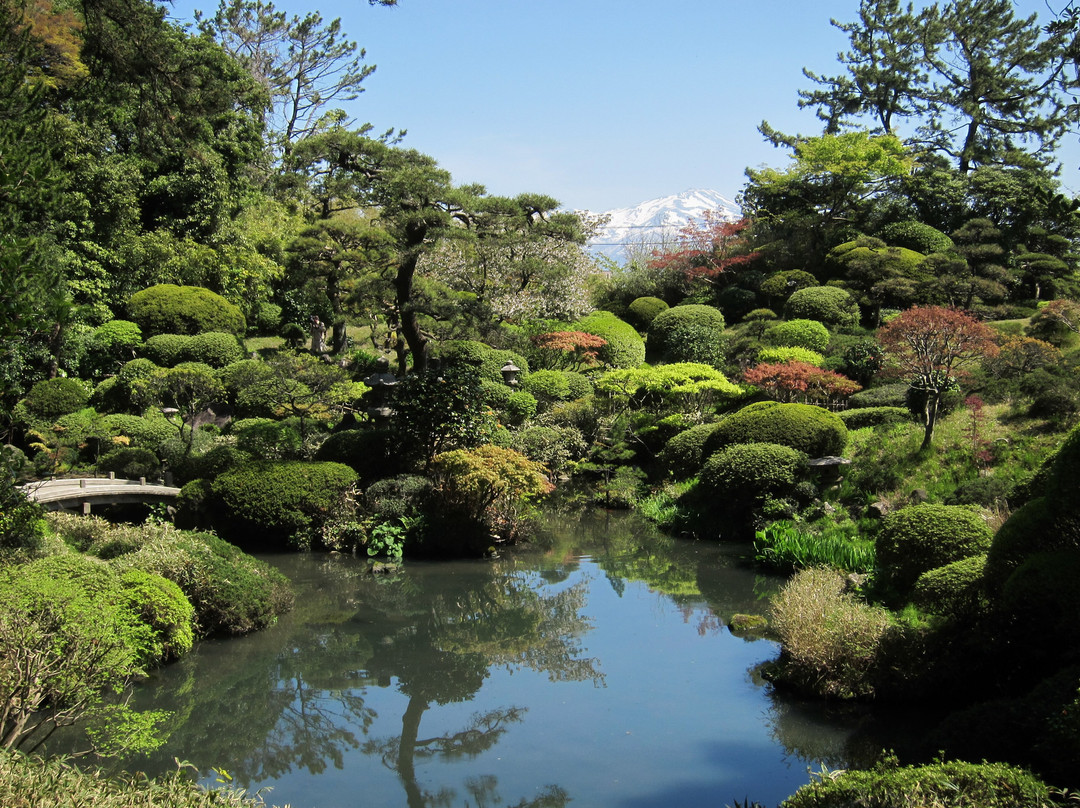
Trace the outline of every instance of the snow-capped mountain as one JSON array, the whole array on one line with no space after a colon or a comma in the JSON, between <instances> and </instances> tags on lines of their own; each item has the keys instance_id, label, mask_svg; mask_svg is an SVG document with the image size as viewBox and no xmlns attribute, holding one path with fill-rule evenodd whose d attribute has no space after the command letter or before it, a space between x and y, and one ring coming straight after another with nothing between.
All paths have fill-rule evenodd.
<instances>
[{"instance_id":1,"label":"snow-capped mountain","mask_svg":"<svg viewBox=\"0 0 1080 808\"><path fill-rule=\"evenodd\" d=\"M691 218L700 220L706 211L722 211L724 218L735 220L739 218L739 210L734 202L715 191L696 189L673 195L647 201L633 207L607 211L603 214L609 218L608 223L598 236L589 242L589 251L621 261L626 258L627 252L643 248L650 250L674 238L678 232Z\"/></svg>"}]
</instances>

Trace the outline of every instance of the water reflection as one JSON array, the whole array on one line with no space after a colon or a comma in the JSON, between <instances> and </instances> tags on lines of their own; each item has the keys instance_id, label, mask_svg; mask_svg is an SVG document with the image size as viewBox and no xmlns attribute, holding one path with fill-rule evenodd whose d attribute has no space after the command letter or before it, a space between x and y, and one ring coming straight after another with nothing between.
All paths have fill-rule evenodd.
<instances>
[{"instance_id":1,"label":"water reflection","mask_svg":"<svg viewBox=\"0 0 1080 808\"><path fill-rule=\"evenodd\" d=\"M174 711L167 744L151 759L126 764L153 772L174 768L173 758L189 761L206 774L221 766L244 788L274 787L268 801L304 806L564 806L568 801L597 806L721 804L749 796L766 804L778 802L807 780L806 767L843 761L852 725L807 715L751 677L753 667L776 654L773 642L735 638L723 627L734 612L760 612L777 579L754 576L734 548L664 538L634 519L600 513L551 517L536 552L513 554L494 562L412 563L393 575L371 575L364 562L347 557L296 555L271 559L297 584L297 608L272 629L238 640L204 643L189 658L160 672L136 693L139 705Z\"/></svg>"}]
</instances>

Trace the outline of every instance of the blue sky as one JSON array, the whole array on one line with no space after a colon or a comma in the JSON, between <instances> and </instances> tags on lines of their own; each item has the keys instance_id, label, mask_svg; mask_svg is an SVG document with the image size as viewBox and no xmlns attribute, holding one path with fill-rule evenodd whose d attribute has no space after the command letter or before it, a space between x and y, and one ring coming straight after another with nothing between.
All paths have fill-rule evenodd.
<instances>
[{"instance_id":1,"label":"blue sky","mask_svg":"<svg viewBox=\"0 0 1080 808\"><path fill-rule=\"evenodd\" d=\"M734 198L744 184L746 166L787 165L787 154L763 142L756 128L763 118L782 131L817 134L820 130L812 112L797 109L797 91L810 83L800 74L803 66L822 74L837 73L836 53L846 48L846 36L829 24L830 17L846 22L857 18L858 0L426 0L402 0L396 8L372 7L364 0L336 0L314 6L295 0L280 0L274 5L293 14L317 7L326 19L341 18L344 31L362 47L378 70L363 83L367 91L345 107L357 122L371 122L379 132L393 126L409 130L404 145L434 156L461 183L482 182L491 193L511 195L525 191L551 194L566 207L598 211L627 206L693 188L708 188ZM1080 195L1080 135L1068 135L1060 156L1066 164L1061 183L1075 195ZM1017 0L1018 14L1038 13L1044 23L1065 0ZM195 7L212 12L217 0L178 0L171 14L185 21Z\"/></svg>"}]
</instances>

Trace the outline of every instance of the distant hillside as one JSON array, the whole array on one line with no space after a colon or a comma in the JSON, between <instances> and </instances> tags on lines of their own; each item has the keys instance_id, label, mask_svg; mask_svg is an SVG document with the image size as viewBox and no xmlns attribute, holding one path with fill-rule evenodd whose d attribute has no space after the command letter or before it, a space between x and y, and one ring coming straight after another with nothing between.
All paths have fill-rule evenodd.
<instances>
[{"instance_id":1,"label":"distant hillside","mask_svg":"<svg viewBox=\"0 0 1080 808\"><path fill-rule=\"evenodd\" d=\"M599 236L588 243L590 251L621 262L626 258L628 249L650 249L660 246L664 241L673 239L680 228L691 219L701 219L705 211L724 210L727 219L736 220L740 215L738 207L728 198L715 191L697 189L685 191L679 194L646 201L634 207L611 210L603 213L609 217L609 223Z\"/></svg>"}]
</instances>

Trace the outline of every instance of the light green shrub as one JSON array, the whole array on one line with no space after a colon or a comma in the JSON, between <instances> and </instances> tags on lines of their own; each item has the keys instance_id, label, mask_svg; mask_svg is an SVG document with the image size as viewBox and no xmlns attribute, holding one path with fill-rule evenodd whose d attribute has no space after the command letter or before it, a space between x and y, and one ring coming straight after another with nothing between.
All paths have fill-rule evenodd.
<instances>
[{"instance_id":1,"label":"light green shrub","mask_svg":"<svg viewBox=\"0 0 1080 808\"><path fill-rule=\"evenodd\" d=\"M711 452L737 443L774 443L791 447L811 457L842 455L847 439L847 429L838 415L816 406L796 403L758 402L744 407L723 420L707 441L706 451Z\"/></svg>"},{"instance_id":2,"label":"light green shrub","mask_svg":"<svg viewBox=\"0 0 1080 808\"><path fill-rule=\"evenodd\" d=\"M985 602L985 575L986 555L974 555L922 573L916 581L912 590L912 600L921 610L942 615L958 615L969 614L979 609Z\"/></svg>"},{"instance_id":3,"label":"light green shrub","mask_svg":"<svg viewBox=\"0 0 1080 808\"><path fill-rule=\"evenodd\" d=\"M806 468L806 454L786 446L769 443L743 443L727 447L707 458L700 473L700 490L704 495L722 500L734 510L744 511L754 504L770 498L780 498L792 495L796 484Z\"/></svg>"},{"instance_id":4,"label":"light green shrub","mask_svg":"<svg viewBox=\"0 0 1080 808\"><path fill-rule=\"evenodd\" d=\"M899 423L911 420L911 415L908 409L904 407L867 407L859 409L851 409L839 412L839 416L849 430Z\"/></svg>"},{"instance_id":5,"label":"light green shrub","mask_svg":"<svg viewBox=\"0 0 1080 808\"><path fill-rule=\"evenodd\" d=\"M153 336L146 340L142 347L143 357L161 368L171 368L186 360L193 337L187 335L167 333Z\"/></svg>"},{"instance_id":6,"label":"light green shrub","mask_svg":"<svg viewBox=\"0 0 1080 808\"><path fill-rule=\"evenodd\" d=\"M924 573L957 561L986 553L990 546L993 533L979 514L968 507L924 503L903 508L886 515L876 542L878 560L887 578L899 593L907 592L920 576Z\"/></svg>"},{"instance_id":7,"label":"light green shrub","mask_svg":"<svg viewBox=\"0 0 1080 808\"><path fill-rule=\"evenodd\" d=\"M857 302L846 290L830 286L816 286L800 289L793 293L786 302L784 312L787 319L805 319L818 321L832 327L843 328L857 325L860 318L860 310Z\"/></svg>"},{"instance_id":8,"label":"light green shrub","mask_svg":"<svg viewBox=\"0 0 1080 808\"><path fill-rule=\"evenodd\" d=\"M774 346L783 347L797 347L807 349L822 354L828 347L830 336L828 329L819 321L808 319L792 319L769 327L764 333L763 337L766 342Z\"/></svg>"},{"instance_id":9,"label":"light green shrub","mask_svg":"<svg viewBox=\"0 0 1080 808\"><path fill-rule=\"evenodd\" d=\"M669 308L668 304L660 298L647 296L634 299L627 308L626 320L640 331L647 331L656 316Z\"/></svg>"},{"instance_id":10,"label":"light green shrub","mask_svg":"<svg viewBox=\"0 0 1080 808\"><path fill-rule=\"evenodd\" d=\"M719 426L719 422L695 425L671 437L660 452L659 459L663 467L679 480L695 476L699 473L706 458L704 453L707 441Z\"/></svg>"},{"instance_id":11,"label":"light green shrub","mask_svg":"<svg viewBox=\"0 0 1080 808\"><path fill-rule=\"evenodd\" d=\"M776 364L794 362L799 362L811 365L815 367L822 367L825 360L823 355L816 351L805 348L793 346L763 348L757 355L757 362L764 364Z\"/></svg>"},{"instance_id":12,"label":"light green shrub","mask_svg":"<svg viewBox=\"0 0 1080 808\"><path fill-rule=\"evenodd\" d=\"M600 362L615 368L623 368L636 367L645 361L645 343L635 328L610 312L596 311L573 324L573 329L598 336L606 340L608 344L599 348L597 357Z\"/></svg>"},{"instance_id":13,"label":"light green shrub","mask_svg":"<svg viewBox=\"0 0 1080 808\"><path fill-rule=\"evenodd\" d=\"M934 253L946 253L955 249L955 245L952 239L944 233L931 226L915 220L891 223L885 227L878 233L878 237L888 245L905 248L926 255Z\"/></svg>"},{"instance_id":14,"label":"light green shrub","mask_svg":"<svg viewBox=\"0 0 1080 808\"><path fill-rule=\"evenodd\" d=\"M699 362L715 366L722 365L724 360L726 321L720 310L711 306L696 304L688 304L673 307L659 313L649 326L647 347L650 357L669 362Z\"/></svg>"},{"instance_id":15,"label":"light green shrub","mask_svg":"<svg viewBox=\"0 0 1080 808\"><path fill-rule=\"evenodd\" d=\"M511 393L505 406L506 413L511 424L519 425L531 419L536 415L538 407L538 401L532 394L524 390L519 390Z\"/></svg>"},{"instance_id":16,"label":"light green shrub","mask_svg":"<svg viewBox=\"0 0 1080 808\"><path fill-rule=\"evenodd\" d=\"M169 440L177 434L177 429L162 416L141 417L134 415L117 413L103 416L103 422L113 437L127 438L132 446L142 447L156 452Z\"/></svg>"},{"instance_id":17,"label":"light green shrub","mask_svg":"<svg viewBox=\"0 0 1080 808\"><path fill-rule=\"evenodd\" d=\"M482 380L498 384L505 384L501 370L508 362L518 366L522 375L529 374L529 365L525 357L517 352L493 348L479 341L465 340L454 340L440 344L437 355L446 365L465 364L476 368Z\"/></svg>"},{"instance_id":18,"label":"light green shrub","mask_svg":"<svg viewBox=\"0 0 1080 808\"><path fill-rule=\"evenodd\" d=\"M145 334L197 334L209 331L222 331L242 336L246 329L244 318L239 308L211 290L200 287L159 284L135 293L128 302L128 312L131 320L137 323Z\"/></svg>"},{"instance_id":19,"label":"light green shrub","mask_svg":"<svg viewBox=\"0 0 1080 808\"><path fill-rule=\"evenodd\" d=\"M193 336L187 344L183 354L184 361L191 361L203 363L214 368L221 368L241 360L245 357L245 351L240 341L234 334L223 332L206 332Z\"/></svg>"},{"instance_id":20,"label":"light green shrub","mask_svg":"<svg viewBox=\"0 0 1080 808\"><path fill-rule=\"evenodd\" d=\"M906 409L908 383L902 382L865 389L849 396L848 405L850 409L878 407L897 407Z\"/></svg>"}]
</instances>

